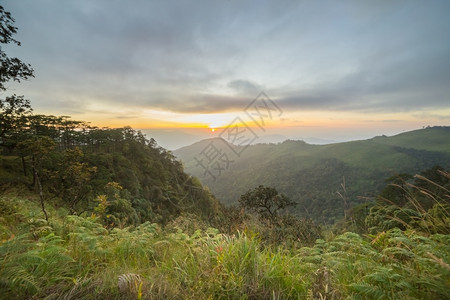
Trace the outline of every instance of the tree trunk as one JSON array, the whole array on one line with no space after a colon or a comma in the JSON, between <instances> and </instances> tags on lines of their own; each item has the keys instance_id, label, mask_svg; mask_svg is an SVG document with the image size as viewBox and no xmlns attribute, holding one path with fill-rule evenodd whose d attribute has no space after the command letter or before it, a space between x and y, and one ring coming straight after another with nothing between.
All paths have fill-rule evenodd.
<instances>
[{"instance_id":1,"label":"tree trunk","mask_svg":"<svg viewBox=\"0 0 450 300\"><path fill-rule=\"evenodd\" d=\"M23 172L25 177L27 176L26 163L25 158L22 154L21 156L21 160L22 162Z\"/></svg>"},{"instance_id":2,"label":"tree trunk","mask_svg":"<svg viewBox=\"0 0 450 300\"><path fill-rule=\"evenodd\" d=\"M37 174L37 171L35 170L36 177L39 190L40 204L41 202L41 208L45 216L46 221L48 221L48 214L45 208L43 193L42 186L39 178Z\"/></svg>"},{"instance_id":3,"label":"tree trunk","mask_svg":"<svg viewBox=\"0 0 450 300\"><path fill-rule=\"evenodd\" d=\"M44 213L45 219L47 222L48 220L48 214L45 208L44 198L43 193L42 186L39 178L37 169L36 164L36 160L34 154L32 158L33 178L33 184L38 191L39 195L42 212Z\"/></svg>"},{"instance_id":4,"label":"tree trunk","mask_svg":"<svg viewBox=\"0 0 450 300\"><path fill-rule=\"evenodd\" d=\"M37 175L36 160L35 155L32 155L32 162L33 176L32 187L36 189L37 182L36 179Z\"/></svg>"}]
</instances>

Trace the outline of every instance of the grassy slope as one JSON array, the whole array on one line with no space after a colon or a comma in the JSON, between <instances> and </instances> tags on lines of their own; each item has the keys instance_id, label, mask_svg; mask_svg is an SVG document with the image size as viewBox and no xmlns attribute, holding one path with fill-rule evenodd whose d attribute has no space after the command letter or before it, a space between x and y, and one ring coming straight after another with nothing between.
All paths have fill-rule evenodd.
<instances>
[{"instance_id":1,"label":"grassy slope","mask_svg":"<svg viewBox=\"0 0 450 300\"><path fill-rule=\"evenodd\" d=\"M373 139L376 143L388 145L393 146L398 146L408 148L412 148L422 150L444 152L450 154L450 148L449 144L450 136L450 127L432 127L404 133L391 137L377 137Z\"/></svg>"},{"instance_id":2,"label":"grassy slope","mask_svg":"<svg viewBox=\"0 0 450 300\"><path fill-rule=\"evenodd\" d=\"M200 178L203 183L209 186L214 194L225 203L236 203L239 196L251 188L260 184L275 186L281 191L302 204L299 210L317 211L312 215L318 219L320 212L319 206L325 202L331 218L340 210L336 191L340 189L340 184L345 176L351 203L356 204L359 200L356 196L374 196L383 187L385 178L401 172L416 173L438 164L450 168L450 127L443 128L429 128L410 132L391 137L378 137L367 140L325 145L309 145L300 141L287 141L278 145L270 144L253 145L247 148L239 158L231 154L226 146L218 140L202 141L174 152L184 163L186 171ZM196 164L192 157L201 158L200 152L212 141L236 160L216 181L211 180Z\"/></svg>"}]
</instances>

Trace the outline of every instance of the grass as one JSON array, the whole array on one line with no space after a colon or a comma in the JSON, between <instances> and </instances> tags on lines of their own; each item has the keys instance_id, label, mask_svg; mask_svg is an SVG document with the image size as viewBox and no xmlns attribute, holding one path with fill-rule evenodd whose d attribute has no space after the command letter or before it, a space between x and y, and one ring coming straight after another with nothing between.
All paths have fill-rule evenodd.
<instances>
[{"instance_id":1,"label":"grass","mask_svg":"<svg viewBox=\"0 0 450 300\"><path fill-rule=\"evenodd\" d=\"M319 239L312 247L291 248L263 244L257 235L249 231L240 232L230 235L222 234L212 228L186 232L175 225L163 228L156 224L145 223L137 227L105 229L95 217L70 216L63 211L50 208L50 223L41 218L37 200L32 197L18 196L13 193L0 198L2 238L0 245L0 298L7 299L251 299L450 299L450 256L450 236L445 234L421 234L414 230L393 229L370 236L363 236L349 232L323 240Z\"/></svg>"},{"instance_id":2,"label":"grass","mask_svg":"<svg viewBox=\"0 0 450 300\"><path fill-rule=\"evenodd\" d=\"M389 145L393 146L408 147L422 150L433 151L445 152L450 154L450 149L448 146L448 139L444 138L450 134L450 129L447 125L447 127L432 127L419 130L416 130L400 134L390 137L377 137L373 139L376 143Z\"/></svg>"}]
</instances>

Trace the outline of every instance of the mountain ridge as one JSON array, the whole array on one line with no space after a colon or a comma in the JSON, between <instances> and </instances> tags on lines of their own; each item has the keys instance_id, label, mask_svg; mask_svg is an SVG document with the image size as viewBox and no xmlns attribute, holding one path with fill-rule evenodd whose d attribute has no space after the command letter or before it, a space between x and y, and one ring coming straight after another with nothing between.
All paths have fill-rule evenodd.
<instances>
[{"instance_id":1,"label":"mountain ridge","mask_svg":"<svg viewBox=\"0 0 450 300\"><path fill-rule=\"evenodd\" d=\"M450 167L450 127L441 126L414 130L389 137L379 136L364 140L354 141L323 145L312 145L303 141L289 140L275 144L260 144L245 146L232 145L225 140L214 138L203 140L190 146L181 148L172 153L183 162L186 172L197 177L225 204L236 204L240 196L248 190L261 184L275 187L300 204L293 212L298 215L326 222L334 222L342 216L342 200L337 193L340 189L344 180L347 184L346 189L351 205L361 204L377 194L385 185L385 179L399 173L416 173L436 165L446 168ZM213 180L208 172L202 169L198 161L204 156L204 151L212 142L220 153L232 157L233 162ZM233 155L232 149L241 155Z\"/></svg>"}]
</instances>

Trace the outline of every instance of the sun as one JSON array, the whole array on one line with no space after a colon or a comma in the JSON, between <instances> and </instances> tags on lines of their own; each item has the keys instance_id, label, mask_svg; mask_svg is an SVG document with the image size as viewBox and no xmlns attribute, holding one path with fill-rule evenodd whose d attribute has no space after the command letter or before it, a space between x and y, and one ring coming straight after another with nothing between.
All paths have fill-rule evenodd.
<instances>
[{"instance_id":1,"label":"sun","mask_svg":"<svg viewBox=\"0 0 450 300\"><path fill-rule=\"evenodd\" d=\"M215 128L211 128L211 132L215 132L217 130Z\"/></svg>"}]
</instances>

